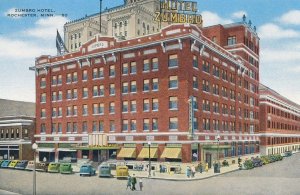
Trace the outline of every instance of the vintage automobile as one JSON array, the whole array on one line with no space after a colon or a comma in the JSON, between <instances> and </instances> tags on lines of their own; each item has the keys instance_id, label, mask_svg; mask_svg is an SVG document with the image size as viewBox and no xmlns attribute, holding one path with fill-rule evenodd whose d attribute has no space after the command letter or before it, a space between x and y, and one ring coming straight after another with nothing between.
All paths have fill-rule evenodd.
<instances>
[{"instance_id":1,"label":"vintage automobile","mask_svg":"<svg viewBox=\"0 0 300 195\"><path fill-rule=\"evenodd\" d=\"M129 174L128 169L128 167L126 166L117 166L116 169L116 177L119 178L127 178Z\"/></svg>"},{"instance_id":2,"label":"vintage automobile","mask_svg":"<svg viewBox=\"0 0 300 195\"><path fill-rule=\"evenodd\" d=\"M33 170L34 168L34 161L29 161L25 169L26 170Z\"/></svg>"},{"instance_id":3,"label":"vintage automobile","mask_svg":"<svg viewBox=\"0 0 300 195\"><path fill-rule=\"evenodd\" d=\"M109 177L113 176L111 174L111 169L110 165L106 163L102 163L102 164L98 166L99 177Z\"/></svg>"},{"instance_id":4,"label":"vintage automobile","mask_svg":"<svg viewBox=\"0 0 300 195\"><path fill-rule=\"evenodd\" d=\"M8 167L9 168L15 168L15 167L19 161L20 160L12 160Z\"/></svg>"},{"instance_id":5,"label":"vintage automobile","mask_svg":"<svg viewBox=\"0 0 300 195\"><path fill-rule=\"evenodd\" d=\"M287 157L292 156L292 152L290 151L286 151L283 156L283 157Z\"/></svg>"},{"instance_id":6,"label":"vintage automobile","mask_svg":"<svg viewBox=\"0 0 300 195\"><path fill-rule=\"evenodd\" d=\"M8 167L11 162L11 160L4 160L1 165L1 168L8 168Z\"/></svg>"},{"instance_id":7,"label":"vintage automobile","mask_svg":"<svg viewBox=\"0 0 300 195\"><path fill-rule=\"evenodd\" d=\"M71 165L71 163L62 163L60 166L60 173L63 174L69 174L73 173L73 169Z\"/></svg>"},{"instance_id":8,"label":"vintage automobile","mask_svg":"<svg viewBox=\"0 0 300 195\"><path fill-rule=\"evenodd\" d=\"M47 162L38 162L40 163L36 163L36 170L39 171L47 172L48 170L49 163Z\"/></svg>"},{"instance_id":9,"label":"vintage automobile","mask_svg":"<svg viewBox=\"0 0 300 195\"><path fill-rule=\"evenodd\" d=\"M0 160L0 168L1 166L1 165L4 160Z\"/></svg>"},{"instance_id":10,"label":"vintage automobile","mask_svg":"<svg viewBox=\"0 0 300 195\"><path fill-rule=\"evenodd\" d=\"M92 167L93 166L89 164L85 164L81 166L80 169L80 176L87 175L89 176L96 175L96 170Z\"/></svg>"},{"instance_id":11,"label":"vintage automobile","mask_svg":"<svg viewBox=\"0 0 300 195\"><path fill-rule=\"evenodd\" d=\"M48 167L48 172L51 173L59 173L60 171L60 163L51 162Z\"/></svg>"},{"instance_id":12,"label":"vintage automobile","mask_svg":"<svg viewBox=\"0 0 300 195\"><path fill-rule=\"evenodd\" d=\"M251 159L254 166L255 167L259 167L263 165L263 164L262 160L258 157L254 158Z\"/></svg>"},{"instance_id":13,"label":"vintage automobile","mask_svg":"<svg viewBox=\"0 0 300 195\"><path fill-rule=\"evenodd\" d=\"M28 163L28 160L22 160L20 161L19 161L15 167L15 169L19 169L23 170L27 167Z\"/></svg>"}]
</instances>

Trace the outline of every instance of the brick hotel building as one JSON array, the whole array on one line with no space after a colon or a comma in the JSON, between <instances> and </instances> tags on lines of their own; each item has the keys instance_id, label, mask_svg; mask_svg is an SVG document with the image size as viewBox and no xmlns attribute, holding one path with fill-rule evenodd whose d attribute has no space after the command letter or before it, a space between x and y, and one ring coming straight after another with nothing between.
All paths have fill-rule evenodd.
<instances>
[{"instance_id":1,"label":"brick hotel building","mask_svg":"<svg viewBox=\"0 0 300 195\"><path fill-rule=\"evenodd\" d=\"M30 68L36 72L36 141L39 145L40 155L45 155L51 160L57 160L65 157L80 158L88 158L96 160L105 160L117 154L117 159L137 159L142 160L148 158L147 143L151 140L151 159L158 160L190 162L194 160L208 161L209 165L218 158L234 158L259 152L258 124L259 100L258 90L259 82L259 39L256 33L248 24L242 22L228 25L217 25L200 29L196 26L187 24L174 24L164 28L160 32L127 40L119 41L112 37L102 37L98 35L81 46L79 51L59 56L42 56L37 58L35 67ZM216 136L220 136L219 143Z\"/></svg>"},{"instance_id":2,"label":"brick hotel building","mask_svg":"<svg viewBox=\"0 0 300 195\"><path fill-rule=\"evenodd\" d=\"M300 149L300 105L297 104L291 101L279 94L275 91L261 84L259 88L260 92L260 126L261 154L281 154L287 151L296 151Z\"/></svg>"}]
</instances>

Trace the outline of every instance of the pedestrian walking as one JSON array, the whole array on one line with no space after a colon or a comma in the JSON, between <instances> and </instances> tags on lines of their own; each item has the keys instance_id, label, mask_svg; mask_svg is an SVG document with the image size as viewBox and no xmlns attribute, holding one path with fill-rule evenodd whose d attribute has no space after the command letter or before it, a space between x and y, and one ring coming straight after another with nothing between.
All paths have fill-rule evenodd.
<instances>
[{"instance_id":1,"label":"pedestrian walking","mask_svg":"<svg viewBox=\"0 0 300 195\"><path fill-rule=\"evenodd\" d=\"M143 182L141 177L139 180L139 186L141 192L143 187Z\"/></svg>"},{"instance_id":2,"label":"pedestrian walking","mask_svg":"<svg viewBox=\"0 0 300 195\"><path fill-rule=\"evenodd\" d=\"M129 174L127 180L127 185L126 190L127 190L129 186L129 189L132 189L131 185L132 181L131 180L131 176Z\"/></svg>"},{"instance_id":3,"label":"pedestrian walking","mask_svg":"<svg viewBox=\"0 0 300 195\"><path fill-rule=\"evenodd\" d=\"M205 171L208 172L208 163L206 163L205 167Z\"/></svg>"},{"instance_id":4,"label":"pedestrian walking","mask_svg":"<svg viewBox=\"0 0 300 195\"><path fill-rule=\"evenodd\" d=\"M136 190L135 186L137 182L135 175L134 173L133 176L131 180L132 187L132 191Z\"/></svg>"},{"instance_id":5,"label":"pedestrian walking","mask_svg":"<svg viewBox=\"0 0 300 195\"><path fill-rule=\"evenodd\" d=\"M194 165L192 165L191 170L191 176L194 177L195 175L195 169Z\"/></svg>"},{"instance_id":6,"label":"pedestrian walking","mask_svg":"<svg viewBox=\"0 0 300 195\"><path fill-rule=\"evenodd\" d=\"M203 171L203 166L201 161L199 164L199 172L202 173Z\"/></svg>"},{"instance_id":7,"label":"pedestrian walking","mask_svg":"<svg viewBox=\"0 0 300 195\"><path fill-rule=\"evenodd\" d=\"M186 174L189 179L191 175L191 168L188 166L186 170Z\"/></svg>"}]
</instances>

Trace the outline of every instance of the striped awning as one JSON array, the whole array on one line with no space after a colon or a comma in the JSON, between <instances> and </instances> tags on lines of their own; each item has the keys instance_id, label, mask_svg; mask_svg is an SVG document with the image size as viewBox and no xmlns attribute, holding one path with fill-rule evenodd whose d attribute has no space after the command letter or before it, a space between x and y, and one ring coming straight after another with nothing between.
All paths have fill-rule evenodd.
<instances>
[{"instance_id":1,"label":"striped awning","mask_svg":"<svg viewBox=\"0 0 300 195\"><path fill-rule=\"evenodd\" d=\"M117 155L117 157L122 158L136 158L136 148L122 148Z\"/></svg>"},{"instance_id":2,"label":"striped awning","mask_svg":"<svg viewBox=\"0 0 300 195\"><path fill-rule=\"evenodd\" d=\"M169 147L171 148L165 148L161 156L161 158L165 158L176 159L181 159L181 148L177 148L173 147L175 148Z\"/></svg>"},{"instance_id":3,"label":"striped awning","mask_svg":"<svg viewBox=\"0 0 300 195\"><path fill-rule=\"evenodd\" d=\"M149 158L149 148L145 147L146 148L142 148L141 152L139 153L138 158ZM150 158L156 158L158 157L157 153L158 149L157 147L155 148L150 148Z\"/></svg>"}]
</instances>

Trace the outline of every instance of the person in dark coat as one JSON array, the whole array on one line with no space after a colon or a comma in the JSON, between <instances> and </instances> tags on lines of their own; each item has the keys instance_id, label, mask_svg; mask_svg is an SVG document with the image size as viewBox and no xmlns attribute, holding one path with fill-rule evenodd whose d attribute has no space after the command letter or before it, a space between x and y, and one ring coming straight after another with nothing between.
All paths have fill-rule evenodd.
<instances>
[{"instance_id":1,"label":"person in dark coat","mask_svg":"<svg viewBox=\"0 0 300 195\"><path fill-rule=\"evenodd\" d=\"M132 191L136 190L135 186L137 182L137 181L134 173L132 179L131 177Z\"/></svg>"}]
</instances>

